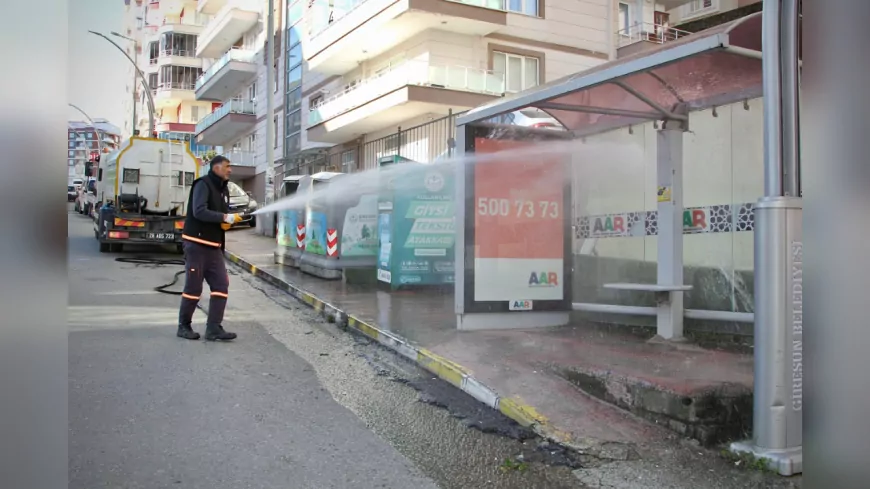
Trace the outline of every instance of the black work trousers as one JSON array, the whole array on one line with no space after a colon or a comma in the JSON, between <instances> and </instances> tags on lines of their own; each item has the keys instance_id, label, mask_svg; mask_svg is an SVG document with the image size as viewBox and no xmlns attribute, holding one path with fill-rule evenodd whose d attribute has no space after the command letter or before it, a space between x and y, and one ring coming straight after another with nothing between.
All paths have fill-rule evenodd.
<instances>
[{"instance_id":1,"label":"black work trousers","mask_svg":"<svg viewBox=\"0 0 870 489\"><path fill-rule=\"evenodd\" d=\"M202 293L204 279L211 290L208 310L207 325L221 326L228 297L229 280L222 249L188 241L184 241L183 246L185 265L185 281L180 308L179 319L179 325L191 325L193 316Z\"/></svg>"}]
</instances>

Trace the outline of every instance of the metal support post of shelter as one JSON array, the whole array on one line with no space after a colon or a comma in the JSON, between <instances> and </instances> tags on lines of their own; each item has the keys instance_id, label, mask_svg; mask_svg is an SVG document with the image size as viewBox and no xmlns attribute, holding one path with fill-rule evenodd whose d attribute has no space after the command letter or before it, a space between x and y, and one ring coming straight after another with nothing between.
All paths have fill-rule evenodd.
<instances>
[{"instance_id":1,"label":"metal support post of shelter","mask_svg":"<svg viewBox=\"0 0 870 489\"><path fill-rule=\"evenodd\" d=\"M749 453L768 462L769 467L786 476L802 472L803 343L802 278L802 208L800 172L799 115L799 0L765 1L763 8L763 32L765 165L765 195L755 207L755 332L753 438L750 442L733 443L731 449L736 452Z\"/></svg>"}]
</instances>

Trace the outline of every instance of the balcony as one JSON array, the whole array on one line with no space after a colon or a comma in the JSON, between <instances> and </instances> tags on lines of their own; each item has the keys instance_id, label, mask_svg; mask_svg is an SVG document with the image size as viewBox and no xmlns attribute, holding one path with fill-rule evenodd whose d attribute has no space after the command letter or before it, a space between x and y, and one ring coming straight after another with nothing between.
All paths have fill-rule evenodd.
<instances>
[{"instance_id":1,"label":"balcony","mask_svg":"<svg viewBox=\"0 0 870 489\"><path fill-rule=\"evenodd\" d=\"M253 2L248 6L243 3L236 5L240 2L233 2L220 9L214 17L203 30L198 39L196 51L197 57L212 58L218 58L232 47L247 31L256 26L260 14Z\"/></svg>"},{"instance_id":2,"label":"balcony","mask_svg":"<svg viewBox=\"0 0 870 489\"><path fill-rule=\"evenodd\" d=\"M341 75L355 68L360 62L377 56L418 34L429 29L446 29L460 34L484 36L497 30L507 24L507 14L503 11L477 6L487 0L445 1L421 0L345 0L345 7L329 9L325 0L314 0L313 5L306 14L313 33L306 54L309 70L331 75Z\"/></svg>"},{"instance_id":3,"label":"balcony","mask_svg":"<svg viewBox=\"0 0 870 489\"><path fill-rule=\"evenodd\" d=\"M398 124L405 120L430 113L447 114L451 109L457 111L472 108L504 94L504 75L490 71L456 66L436 65L418 61L408 61L389 70L364 80L358 84L327 99L309 111L307 139L311 141L336 144L352 139L360 135Z\"/></svg>"},{"instance_id":4,"label":"balcony","mask_svg":"<svg viewBox=\"0 0 870 489\"><path fill-rule=\"evenodd\" d=\"M198 13L211 14L216 14L228 3L227 0L197 0L197 5L196 10Z\"/></svg>"},{"instance_id":5,"label":"balcony","mask_svg":"<svg viewBox=\"0 0 870 489\"><path fill-rule=\"evenodd\" d=\"M225 100L238 93L241 88L255 78L257 74L256 53L249 51L233 48L225 54L200 76L196 83L196 100Z\"/></svg>"},{"instance_id":6,"label":"balcony","mask_svg":"<svg viewBox=\"0 0 870 489\"><path fill-rule=\"evenodd\" d=\"M253 151L239 150L233 150L221 154L230 160L231 166L246 167L256 167L255 154Z\"/></svg>"},{"instance_id":7,"label":"balcony","mask_svg":"<svg viewBox=\"0 0 870 489\"><path fill-rule=\"evenodd\" d=\"M196 57L194 51L176 48L162 50L156 60L157 67L168 65L185 66L195 68L202 68L202 59ZM154 66L150 64L152 60L149 59L149 66Z\"/></svg>"},{"instance_id":8,"label":"balcony","mask_svg":"<svg viewBox=\"0 0 870 489\"><path fill-rule=\"evenodd\" d=\"M617 32L617 41L618 57L622 57L649 49L657 45L683 38L693 33L679 29L670 26L648 23L637 23L627 28Z\"/></svg>"},{"instance_id":9,"label":"balcony","mask_svg":"<svg viewBox=\"0 0 870 489\"><path fill-rule=\"evenodd\" d=\"M254 102L248 101L233 100L224 104L200 121L196 126L196 143L212 146L223 146L228 142L237 139L240 135L254 127L256 123L256 110Z\"/></svg>"},{"instance_id":10,"label":"balcony","mask_svg":"<svg viewBox=\"0 0 870 489\"><path fill-rule=\"evenodd\" d=\"M194 92L195 82L171 82L159 84L156 90L153 94L155 107L157 110L171 107L175 107L182 102L195 100L195 94Z\"/></svg>"},{"instance_id":11,"label":"balcony","mask_svg":"<svg viewBox=\"0 0 870 489\"><path fill-rule=\"evenodd\" d=\"M171 33L200 35L205 26L210 22L211 16L200 14L195 14L183 17L179 17L165 20L165 22L157 27L158 34Z\"/></svg>"}]
</instances>

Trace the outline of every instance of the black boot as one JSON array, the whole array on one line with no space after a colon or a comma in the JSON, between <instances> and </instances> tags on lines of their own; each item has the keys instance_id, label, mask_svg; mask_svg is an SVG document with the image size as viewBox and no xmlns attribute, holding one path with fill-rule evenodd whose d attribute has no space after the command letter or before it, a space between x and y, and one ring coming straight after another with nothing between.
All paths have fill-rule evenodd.
<instances>
[{"instance_id":1,"label":"black boot","mask_svg":"<svg viewBox=\"0 0 870 489\"><path fill-rule=\"evenodd\" d=\"M220 340L227 341L235 339L238 336L234 333L225 331L221 325L217 325L207 324L205 335L205 339L208 341L213 341Z\"/></svg>"},{"instance_id":2,"label":"black boot","mask_svg":"<svg viewBox=\"0 0 870 489\"><path fill-rule=\"evenodd\" d=\"M178 337L191 340L197 340L200 338L200 334L192 330L190 323L185 325L181 324L178 326L177 335Z\"/></svg>"}]
</instances>

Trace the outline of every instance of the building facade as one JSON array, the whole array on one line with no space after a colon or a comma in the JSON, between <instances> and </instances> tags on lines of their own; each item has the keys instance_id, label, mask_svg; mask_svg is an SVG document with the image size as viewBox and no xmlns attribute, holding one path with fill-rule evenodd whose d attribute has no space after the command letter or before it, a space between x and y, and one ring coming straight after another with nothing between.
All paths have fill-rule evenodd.
<instances>
[{"instance_id":1,"label":"building facade","mask_svg":"<svg viewBox=\"0 0 870 489\"><path fill-rule=\"evenodd\" d=\"M154 103L156 136L168 139L190 141L192 151L200 157L212 148L207 145L198 144L195 139L196 124L212 111L212 102L197 99L195 95L196 83L203 73L204 60L197 56L197 41L211 19L210 15L197 11L197 1L185 0L135 0L125 1L127 26L118 43L126 46L127 51L145 75ZM136 115L135 128L139 135L148 136L149 118L149 108L147 96L131 67L130 76L131 93L135 94Z\"/></svg>"},{"instance_id":2,"label":"building facade","mask_svg":"<svg viewBox=\"0 0 870 489\"><path fill-rule=\"evenodd\" d=\"M68 121L68 179L84 178L85 166L88 161L92 161L97 155L111 151L117 148L121 139L121 129L104 119L94 119L94 126L87 122L75 121Z\"/></svg>"},{"instance_id":3,"label":"building facade","mask_svg":"<svg viewBox=\"0 0 870 489\"><path fill-rule=\"evenodd\" d=\"M609 0L308 0L292 3L288 11L287 73L289 82L285 106L299 108L299 132L295 131L297 119L288 113L283 175L312 173L323 170L350 172L376 168L381 161L399 157L427 163L452 151L454 116L478 105L596 65L615 57ZM288 62L301 54L303 62L298 67Z\"/></svg>"},{"instance_id":4,"label":"building facade","mask_svg":"<svg viewBox=\"0 0 870 489\"><path fill-rule=\"evenodd\" d=\"M762 0L618 0L616 4L616 41L619 58L646 50L659 44L683 38L694 33L750 14L761 10Z\"/></svg>"},{"instance_id":5,"label":"building facade","mask_svg":"<svg viewBox=\"0 0 870 489\"><path fill-rule=\"evenodd\" d=\"M196 81L195 99L212 105L210 111L195 127L196 143L219 148L221 153L229 158L233 166L233 179L262 202L264 198L267 171L266 150L266 104L267 90L273 90L277 138L274 139L276 159L280 158L283 141L280 122L283 118L281 52L281 23L284 1L274 1L275 42L277 46L274 66L270 67L277 78L271 87L267 86L268 67L266 54L268 5L266 0L200 0L196 5L197 12L211 17L198 38L196 54L203 62L204 74Z\"/></svg>"}]
</instances>

